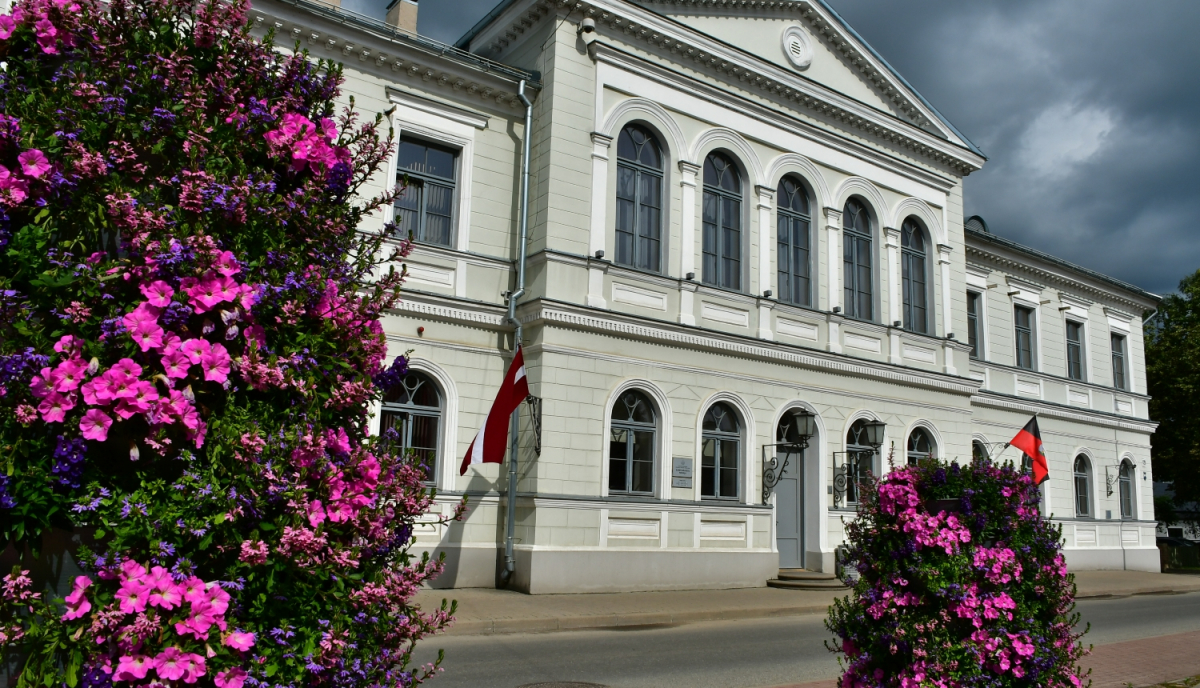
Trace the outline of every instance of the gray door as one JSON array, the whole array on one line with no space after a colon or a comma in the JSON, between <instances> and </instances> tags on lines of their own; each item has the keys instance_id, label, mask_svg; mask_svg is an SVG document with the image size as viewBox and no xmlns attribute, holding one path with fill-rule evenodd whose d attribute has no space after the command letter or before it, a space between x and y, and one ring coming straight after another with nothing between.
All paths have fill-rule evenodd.
<instances>
[{"instance_id":1,"label":"gray door","mask_svg":"<svg viewBox=\"0 0 1200 688\"><path fill-rule=\"evenodd\" d=\"M802 478L803 468L802 453L791 453L786 455L788 459L786 470L776 486L777 547L779 552L780 568L803 568L804 549L802 540L803 524L803 482ZM779 457L781 463L785 457L782 453Z\"/></svg>"}]
</instances>

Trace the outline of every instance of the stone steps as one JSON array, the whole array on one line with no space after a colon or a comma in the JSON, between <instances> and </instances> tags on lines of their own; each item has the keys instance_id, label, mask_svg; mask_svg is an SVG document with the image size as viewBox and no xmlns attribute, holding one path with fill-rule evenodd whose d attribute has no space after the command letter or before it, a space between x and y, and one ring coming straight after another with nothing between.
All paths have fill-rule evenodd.
<instances>
[{"instance_id":1,"label":"stone steps","mask_svg":"<svg viewBox=\"0 0 1200 688\"><path fill-rule=\"evenodd\" d=\"M776 588L804 590L835 590L846 589L846 586L831 573L809 571L802 569L780 569L778 577L767 581L767 586Z\"/></svg>"}]
</instances>

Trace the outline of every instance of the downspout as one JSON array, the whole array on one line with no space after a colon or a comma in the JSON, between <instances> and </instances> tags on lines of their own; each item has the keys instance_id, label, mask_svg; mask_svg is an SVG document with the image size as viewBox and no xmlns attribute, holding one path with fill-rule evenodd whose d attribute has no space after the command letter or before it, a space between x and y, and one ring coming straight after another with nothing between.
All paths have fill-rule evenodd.
<instances>
[{"instance_id":1,"label":"downspout","mask_svg":"<svg viewBox=\"0 0 1200 688\"><path fill-rule=\"evenodd\" d=\"M516 316L517 302L525 293L526 248L528 229L530 162L532 116L532 103L525 94L527 81L521 80L517 94L525 108L525 115L520 204L519 213L519 235L516 289L509 296L506 321L514 326L514 352L521 346L523 329ZM514 547L515 517L518 474L519 425L520 410L519 406L510 418L510 439L505 552L505 579L510 580L515 569Z\"/></svg>"}]
</instances>

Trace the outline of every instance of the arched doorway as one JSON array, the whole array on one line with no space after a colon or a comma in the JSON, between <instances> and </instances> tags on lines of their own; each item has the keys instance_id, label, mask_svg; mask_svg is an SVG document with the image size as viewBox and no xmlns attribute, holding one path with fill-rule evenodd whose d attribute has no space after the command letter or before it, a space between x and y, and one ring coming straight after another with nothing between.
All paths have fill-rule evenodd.
<instances>
[{"instance_id":1,"label":"arched doorway","mask_svg":"<svg viewBox=\"0 0 1200 688\"><path fill-rule=\"evenodd\" d=\"M776 501L776 542L779 555L779 565L780 569L805 568L806 533L805 528L805 502L806 480L805 459L811 450L804 448L806 444L812 446L816 440L815 436L803 436L797 427L798 419L793 414L785 414L777 426L775 451L777 463L784 468L775 487Z\"/></svg>"}]
</instances>

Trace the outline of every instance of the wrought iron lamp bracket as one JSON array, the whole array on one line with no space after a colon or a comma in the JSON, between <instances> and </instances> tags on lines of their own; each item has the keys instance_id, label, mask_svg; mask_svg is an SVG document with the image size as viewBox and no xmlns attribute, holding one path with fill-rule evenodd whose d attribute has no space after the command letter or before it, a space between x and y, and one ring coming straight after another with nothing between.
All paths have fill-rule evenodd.
<instances>
[{"instance_id":1,"label":"wrought iron lamp bracket","mask_svg":"<svg viewBox=\"0 0 1200 688\"><path fill-rule=\"evenodd\" d=\"M801 454L808 446L809 437L805 436L798 442L763 445L764 455L762 501L766 505L773 490L786 471L792 454ZM777 456L765 456L766 451L770 448L779 448L787 447L782 464L781 465Z\"/></svg>"}]
</instances>

